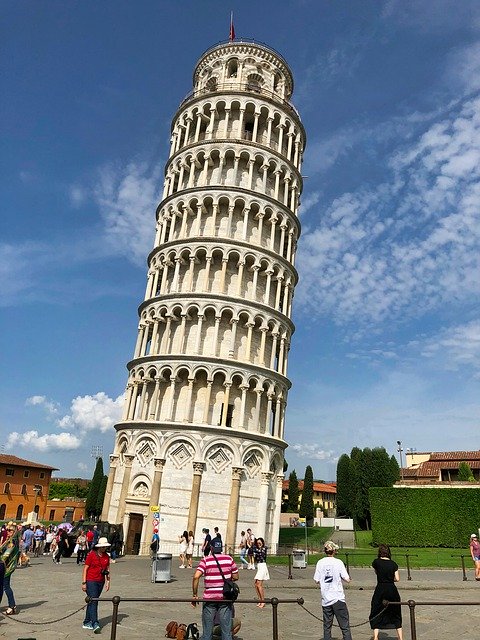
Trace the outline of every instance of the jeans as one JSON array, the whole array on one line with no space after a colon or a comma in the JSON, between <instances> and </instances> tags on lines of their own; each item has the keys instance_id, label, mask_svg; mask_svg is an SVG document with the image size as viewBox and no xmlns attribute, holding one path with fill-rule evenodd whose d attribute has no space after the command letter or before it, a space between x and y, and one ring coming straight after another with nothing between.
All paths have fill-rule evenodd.
<instances>
[{"instance_id":1,"label":"jeans","mask_svg":"<svg viewBox=\"0 0 480 640\"><path fill-rule=\"evenodd\" d=\"M14 596L13 591L10 585L11 576L12 574L9 575L4 577L3 582L3 590L7 596L8 604L9 608L14 608L16 605ZM0 600L1 602L1 597Z\"/></svg>"},{"instance_id":2,"label":"jeans","mask_svg":"<svg viewBox=\"0 0 480 640\"><path fill-rule=\"evenodd\" d=\"M93 624L96 622L98 623L98 601L92 601L87 604L85 617L84 624L89 622ZM87 581L86 587L86 591L87 595L93 598L98 598L101 594L104 586L104 582Z\"/></svg>"},{"instance_id":3,"label":"jeans","mask_svg":"<svg viewBox=\"0 0 480 640\"><path fill-rule=\"evenodd\" d=\"M232 605L222 602L203 602L202 619L202 623L203 631L201 640L212 640L214 621L215 616L218 610L218 618L220 625L222 636L222 640L232 640Z\"/></svg>"},{"instance_id":4,"label":"jeans","mask_svg":"<svg viewBox=\"0 0 480 640\"><path fill-rule=\"evenodd\" d=\"M247 548L242 548L240 551L240 559L242 563L242 565L244 565L248 566L249 563L248 562L245 557L247 552Z\"/></svg>"},{"instance_id":5,"label":"jeans","mask_svg":"<svg viewBox=\"0 0 480 640\"><path fill-rule=\"evenodd\" d=\"M341 601L337 601L333 605L322 607L323 611L324 640L331 640L331 631L333 623L333 618L335 617L343 635L343 640L352 640L349 624L349 616L347 607L345 602Z\"/></svg>"},{"instance_id":6,"label":"jeans","mask_svg":"<svg viewBox=\"0 0 480 640\"><path fill-rule=\"evenodd\" d=\"M79 549L77 552L77 564L80 564L84 562L86 557L86 548L85 550Z\"/></svg>"}]
</instances>

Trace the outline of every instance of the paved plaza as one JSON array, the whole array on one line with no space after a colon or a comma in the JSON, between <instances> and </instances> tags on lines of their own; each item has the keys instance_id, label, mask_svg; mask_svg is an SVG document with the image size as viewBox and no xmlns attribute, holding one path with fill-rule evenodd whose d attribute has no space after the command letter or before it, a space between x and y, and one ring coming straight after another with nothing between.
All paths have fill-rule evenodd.
<instances>
[{"instance_id":1,"label":"paved plaza","mask_svg":"<svg viewBox=\"0 0 480 640\"><path fill-rule=\"evenodd\" d=\"M76 565L75 558L63 559L62 565L54 565L48 556L31 560L31 567L16 570L11 579L19 611L17 616L0 618L0 639L73 640L94 637L93 633L82 629L83 611L79 611L67 619L49 624L40 624L64 617L82 607L84 596L80 588L82 568ZM417 637L422 640L471 640L477 636L480 625L480 583L474 582L473 573L469 568L468 581L464 582L460 570L412 570L412 581L407 581L405 571L401 571L400 593L403 600L438 602L476 602L478 606L419 606L417 612ZM112 589L105 597L119 596L126 598L158 597L163 598L190 598L192 570L178 569L178 562L174 562L171 583L152 583L150 563L148 558L130 556L120 559L112 567ZM164 637L166 624L171 620L188 623L201 621L201 605L194 610L188 603L151 602L120 603L117 640L142 640ZM320 594L313 581L314 566L292 570L293 579L288 580L288 567L276 566L272 557L269 562L271 579L266 585L266 596L282 599L304 598L308 610L321 617ZM240 574L240 600L236 606L236 615L243 621L238 640L264 640L272 637L272 617L271 606L261 610L252 603L242 604L241 600L255 598L252 571L242 570ZM356 627L367 620L375 580L373 570L351 568L352 583L346 589L354 640L368 640L372 635L368 624ZM310 615L297 604L279 604L279 638L283 640L300 638L318 640L322 637L322 623ZM101 637L110 638L112 602L100 602ZM405 640L410 638L408 607L403 607ZM394 630L380 632L381 640L397 638ZM341 631L335 627L332 638L341 639ZM5 596L1 608L6 608Z\"/></svg>"}]
</instances>

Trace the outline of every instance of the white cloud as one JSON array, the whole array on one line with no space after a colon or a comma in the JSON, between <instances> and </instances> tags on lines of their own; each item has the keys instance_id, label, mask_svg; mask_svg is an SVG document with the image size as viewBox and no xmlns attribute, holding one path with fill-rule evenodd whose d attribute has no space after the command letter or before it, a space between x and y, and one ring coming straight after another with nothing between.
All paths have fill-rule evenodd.
<instances>
[{"instance_id":1,"label":"white cloud","mask_svg":"<svg viewBox=\"0 0 480 640\"><path fill-rule=\"evenodd\" d=\"M309 193L304 197L302 198L301 205L299 213L299 216L303 216L311 209L320 201L321 193L320 191L314 191Z\"/></svg>"},{"instance_id":2,"label":"white cloud","mask_svg":"<svg viewBox=\"0 0 480 640\"><path fill-rule=\"evenodd\" d=\"M42 433L38 427L24 432L14 431L8 436L6 444L7 449L22 447L44 452L64 450L68 451L80 448L93 432L107 433L113 430L113 425L121 419L124 398L123 394L113 399L103 392L92 395L78 396L72 400L69 413L56 420L56 424L59 430L57 433ZM38 395L28 398L26 404L30 406L39 406L45 408L52 415L58 414L58 403L47 400L45 396ZM81 466L81 462L78 467L83 470L88 469L87 465Z\"/></svg>"},{"instance_id":3,"label":"white cloud","mask_svg":"<svg viewBox=\"0 0 480 640\"><path fill-rule=\"evenodd\" d=\"M25 404L28 406L40 406L44 408L48 414L57 414L59 405L57 403L47 400L46 396L38 395L28 397Z\"/></svg>"},{"instance_id":4,"label":"white cloud","mask_svg":"<svg viewBox=\"0 0 480 640\"><path fill-rule=\"evenodd\" d=\"M73 185L69 187L68 193L72 206L77 209L81 207L89 198L89 191L85 187L78 185Z\"/></svg>"},{"instance_id":5,"label":"white cloud","mask_svg":"<svg viewBox=\"0 0 480 640\"><path fill-rule=\"evenodd\" d=\"M462 368L469 367L477 371L477 375L480 375L480 320L474 320L465 324L446 328L438 335L428 339L423 349L422 353L425 357L436 360L441 359L445 364L445 368L455 370Z\"/></svg>"},{"instance_id":6,"label":"white cloud","mask_svg":"<svg viewBox=\"0 0 480 640\"><path fill-rule=\"evenodd\" d=\"M289 445L289 449L292 449L299 457L312 459L315 460L320 460L328 462L336 462L338 459L338 457L332 450L326 451L322 449L317 445L315 444L297 443Z\"/></svg>"},{"instance_id":7,"label":"white cloud","mask_svg":"<svg viewBox=\"0 0 480 640\"><path fill-rule=\"evenodd\" d=\"M98 430L102 432L106 432L112 429L114 424L120 420L123 406L124 398L123 394L113 399L103 392L100 392L94 395L79 396L72 400L70 409L70 413L62 417L58 422L58 426L63 429L67 428L76 430L81 434L89 431Z\"/></svg>"},{"instance_id":8,"label":"white cloud","mask_svg":"<svg viewBox=\"0 0 480 640\"><path fill-rule=\"evenodd\" d=\"M144 265L146 256L152 247L155 228L155 209L160 199L163 182L163 175L159 165L151 168L145 163L136 163L132 162L124 169L117 170L112 166L106 167L101 170L99 183L95 189L95 196L105 227L105 239L116 252L123 255L138 265Z\"/></svg>"},{"instance_id":9,"label":"white cloud","mask_svg":"<svg viewBox=\"0 0 480 640\"><path fill-rule=\"evenodd\" d=\"M388 319L420 314L431 309L438 309L447 304L472 303L480 293L480 97L460 105L446 117L430 126L420 138L393 154L390 160L391 180L372 189L363 189L337 197L321 215L321 223L303 236L300 246L298 265L301 277L296 297L305 308L313 308L318 314L331 314L338 325L354 320L361 323L381 323Z\"/></svg>"},{"instance_id":10,"label":"white cloud","mask_svg":"<svg viewBox=\"0 0 480 640\"><path fill-rule=\"evenodd\" d=\"M81 439L77 436L70 433L44 434L40 434L37 430L31 430L23 433L13 432L9 434L6 444L6 448L9 449L20 446L43 452L52 451L68 451L78 449L81 444Z\"/></svg>"}]
</instances>

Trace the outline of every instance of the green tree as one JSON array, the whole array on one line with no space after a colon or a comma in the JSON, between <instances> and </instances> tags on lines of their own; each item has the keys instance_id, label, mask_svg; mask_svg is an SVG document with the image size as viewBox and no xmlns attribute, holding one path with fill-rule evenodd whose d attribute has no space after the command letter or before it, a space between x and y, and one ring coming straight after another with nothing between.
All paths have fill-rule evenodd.
<instances>
[{"instance_id":1,"label":"green tree","mask_svg":"<svg viewBox=\"0 0 480 640\"><path fill-rule=\"evenodd\" d=\"M74 482L60 481L62 482L53 482L50 484L48 497L51 499L61 499L74 497L75 498L85 498L88 491L86 487L80 486Z\"/></svg>"},{"instance_id":2,"label":"green tree","mask_svg":"<svg viewBox=\"0 0 480 640\"><path fill-rule=\"evenodd\" d=\"M108 479L108 475L104 475L101 480L101 482L97 500L96 505L96 509L97 515L101 515L103 509L103 505L106 489Z\"/></svg>"},{"instance_id":3,"label":"green tree","mask_svg":"<svg viewBox=\"0 0 480 640\"><path fill-rule=\"evenodd\" d=\"M104 474L103 469L103 461L101 457L98 457L92 480L90 484L85 507L86 518L96 517L99 514L97 508L98 495L100 491Z\"/></svg>"},{"instance_id":4,"label":"green tree","mask_svg":"<svg viewBox=\"0 0 480 640\"><path fill-rule=\"evenodd\" d=\"M298 511L299 493L298 480L295 469L294 471L293 469L289 476L288 499L288 506L287 511L293 513L297 513Z\"/></svg>"},{"instance_id":5,"label":"green tree","mask_svg":"<svg viewBox=\"0 0 480 640\"><path fill-rule=\"evenodd\" d=\"M299 511L299 516L305 518L307 524L313 521L315 513L313 495L313 471L311 466L306 467L301 500Z\"/></svg>"},{"instance_id":6,"label":"green tree","mask_svg":"<svg viewBox=\"0 0 480 640\"><path fill-rule=\"evenodd\" d=\"M344 454L340 457L337 467L337 515L352 517L359 528L366 529L371 529L371 518L369 492L370 487L391 487L399 478L399 468L394 456L390 457L384 447L367 448L361 449L354 447L350 455Z\"/></svg>"},{"instance_id":7,"label":"green tree","mask_svg":"<svg viewBox=\"0 0 480 640\"><path fill-rule=\"evenodd\" d=\"M354 500L353 479L354 471L352 461L349 455L343 453L338 460L336 478L337 486L336 505L337 515L343 517L353 517L353 504Z\"/></svg>"},{"instance_id":8,"label":"green tree","mask_svg":"<svg viewBox=\"0 0 480 640\"><path fill-rule=\"evenodd\" d=\"M466 482L474 482L475 480L470 466L466 461L459 463L458 474L458 480Z\"/></svg>"}]
</instances>

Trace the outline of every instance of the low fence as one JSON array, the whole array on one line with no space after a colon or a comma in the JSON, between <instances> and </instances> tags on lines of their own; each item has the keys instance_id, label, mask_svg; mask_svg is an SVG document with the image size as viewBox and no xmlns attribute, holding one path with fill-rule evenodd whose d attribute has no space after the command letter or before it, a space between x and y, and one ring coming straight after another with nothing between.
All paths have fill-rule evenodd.
<instances>
[{"instance_id":1,"label":"low fence","mask_svg":"<svg viewBox=\"0 0 480 640\"><path fill-rule=\"evenodd\" d=\"M410 634L411 640L418 640L416 615L417 607L422 606L473 606L480 607L480 602L464 601L465 602L425 601L418 601L412 600L397 602L391 602L386 600L382 602L385 606L390 604L397 605L406 606L409 608L410 628ZM472 633L472 637L476 636Z\"/></svg>"},{"instance_id":2,"label":"low fence","mask_svg":"<svg viewBox=\"0 0 480 640\"><path fill-rule=\"evenodd\" d=\"M120 604L127 602L139 602L143 603L147 602L162 603L192 603L192 598L122 598L118 595L111 598L90 598L88 595L85 599L87 603L91 601L104 602L111 602L113 607L112 616L112 626L110 640L117 640L117 629ZM272 640L278 640L279 636L278 613L278 606L281 604L297 604L301 606L305 603L303 598L291 599L281 599L275 598L265 598L265 604L272 606ZM258 604L258 599L238 599L235 604L249 604L253 603ZM202 598L194 599L194 603L209 602L213 602L210 600L206 600ZM216 600L215 602L232 602L227 600Z\"/></svg>"}]
</instances>

